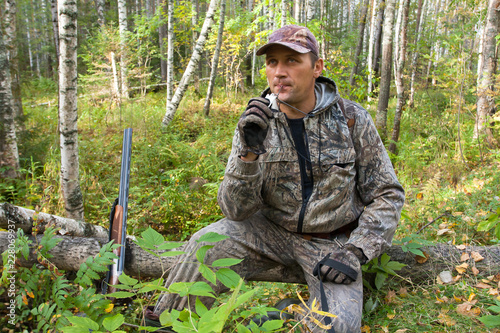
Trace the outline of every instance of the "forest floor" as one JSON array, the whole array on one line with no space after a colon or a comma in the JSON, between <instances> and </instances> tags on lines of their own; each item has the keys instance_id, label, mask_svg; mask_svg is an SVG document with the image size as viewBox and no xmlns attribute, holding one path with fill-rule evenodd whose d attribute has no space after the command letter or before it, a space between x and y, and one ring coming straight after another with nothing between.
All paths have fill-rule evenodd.
<instances>
[{"instance_id":1,"label":"forest floor","mask_svg":"<svg viewBox=\"0 0 500 333\"><path fill-rule=\"evenodd\" d=\"M216 198L217 188L223 176L233 132L239 116L252 92L245 95L232 92L216 91L210 118L201 115L204 99L190 88L170 126L164 129L160 124L165 111L164 93L153 93L120 103L93 96L82 98L79 105L79 127L81 187L84 194L86 221L107 226L109 207L117 194L122 129L130 126L134 129L128 233L136 235L150 225L171 240L187 240L192 233L222 217ZM438 93L417 96L414 108L404 114L397 155L391 156L397 175L406 192L406 200L401 221L394 242L420 244L441 242L453 245L491 245L499 243L499 233L494 230L500 223L496 214L500 202L500 150L489 148L472 136L474 123L473 105L465 106L461 122L457 124L457 111ZM416 282L391 275L378 287L366 288L362 332L499 332L496 328L487 327L479 318L500 313L500 276L482 276L469 268L458 267L453 272L454 283L444 284L438 279L438 271L427 281ZM20 206L39 209L57 215L63 215L59 186L57 111L53 84L46 87L30 86L25 99L26 129L20 135L20 150L23 167L21 180L0 185L0 202L9 201ZM265 304L272 305L279 299L300 294L307 298L307 291L303 286L275 283L251 283L259 289L254 300L245 305ZM373 114L374 104L364 105ZM481 224L487 227L484 231L477 230Z\"/></svg>"}]
</instances>

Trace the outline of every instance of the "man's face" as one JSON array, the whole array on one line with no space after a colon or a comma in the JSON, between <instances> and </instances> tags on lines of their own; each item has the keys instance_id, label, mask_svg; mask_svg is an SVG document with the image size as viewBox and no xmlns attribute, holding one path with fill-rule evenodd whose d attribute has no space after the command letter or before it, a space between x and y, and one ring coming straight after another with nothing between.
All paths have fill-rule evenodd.
<instances>
[{"instance_id":1,"label":"man's face","mask_svg":"<svg viewBox=\"0 0 500 333\"><path fill-rule=\"evenodd\" d=\"M279 92L279 99L292 105L299 108L305 105L308 107L312 100L313 108L315 103L314 89L315 79L320 76L323 68L323 62L320 58L315 64L312 64L310 53L302 54L297 52L284 46L278 45L270 46L266 53L266 74L269 86L274 94ZM303 110L307 112L311 110Z\"/></svg>"}]
</instances>

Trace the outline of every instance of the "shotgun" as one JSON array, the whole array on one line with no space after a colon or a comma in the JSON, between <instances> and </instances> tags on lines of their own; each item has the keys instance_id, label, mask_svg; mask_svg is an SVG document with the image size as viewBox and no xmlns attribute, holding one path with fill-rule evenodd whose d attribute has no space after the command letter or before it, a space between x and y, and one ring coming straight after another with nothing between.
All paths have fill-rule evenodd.
<instances>
[{"instance_id":1,"label":"shotgun","mask_svg":"<svg viewBox=\"0 0 500 333\"><path fill-rule=\"evenodd\" d=\"M103 294L116 292L115 285L119 284L118 279L124 270L125 258L126 234L127 210L128 205L129 183L132 139L132 128L126 128L124 132L122 151L121 168L120 179L119 196L115 201L111 209L110 218L109 241L113 240L115 244L121 245L112 252L117 255L119 259L114 259L113 263L109 268L102 289Z\"/></svg>"}]
</instances>

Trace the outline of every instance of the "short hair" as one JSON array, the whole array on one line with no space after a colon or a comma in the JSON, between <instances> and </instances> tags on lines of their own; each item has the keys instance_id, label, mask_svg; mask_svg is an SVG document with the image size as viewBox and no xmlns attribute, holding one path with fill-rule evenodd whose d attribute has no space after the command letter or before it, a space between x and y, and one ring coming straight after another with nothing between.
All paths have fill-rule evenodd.
<instances>
[{"instance_id":1,"label":"short hair","mask_svg":"<svg viewBox=\"0 0 500 333\"><path fill-rule=\"evenodd\" d=\"M319 58L320 57L315 54L311 52L309 52L312 67L314 68L315 64L319 59Z\"/></svg>"}]
</instances>

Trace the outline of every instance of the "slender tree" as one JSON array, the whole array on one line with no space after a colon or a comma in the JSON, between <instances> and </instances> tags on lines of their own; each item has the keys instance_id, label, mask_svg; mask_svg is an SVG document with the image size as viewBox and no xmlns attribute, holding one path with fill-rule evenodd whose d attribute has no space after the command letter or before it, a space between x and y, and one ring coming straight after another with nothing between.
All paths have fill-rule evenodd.
<instances>
[{"instance_id":1,"label":"slender tree","mask_svg":"<svg viewBox=\"0 0 500 333\"><path fill-rule=\"evenodd\" d=\"M60 57L59 42L59 37L58 16L58 9L57 0L50 0L51 2L52 25L53 31L53 35L54 43L56 51L57 60L58 62Z\"/></svg>"},{"instance_id":2,"label":"slender tree","mask_svg":"<svg viewBox=\"0 0 500 333\"><path fill-rule=\"evenodd\" d=\"M120 43L120 47L121 51L120 58L121 84L121 93L124 98L129 98L128 70L127 67L128 63L127 56L127 48L126 44L128 27L127 26L127 4L126 0L118 0L118 13L119 21Z\"/></svg>"},{"instance_id":3,"label":"slender tree","mask_svg":"<svg viewBox=\"0 0 500 333\"><path fill-rule=\"evenodd\" d=\"M97 22L99 26L102 26L106 24L105 15L104 16L105 4L105 0L96 0L97 16L98 17Z\"/></svg>"},{"instance_id":4,"label":"slender tree","mask_svg":"<svg viewBox=\"0 0 500 333\"><path fill-rule=\"evenodd\" d=\"M221 0L221 7L219 25L216 46L213 57L212 62L212 66L210 78L207 95L205 101L204 108L204 112L205 116L208 116L210 111L210 104L213 93L216 78L220 52L222 44L222 40L224 28L225 12L226 4L226 0Z\"/></svg>"},{"instance_id":5,"label":"slender tree","mask_svg":"<svg viewBox=\"0 0 500 333\"><path fill-rule=\"evenodd\" d=\"M167 38L167 24L161 24L158 28L159 45L160 55L160 72L162 81L166 82L167 78L168 65L165 57L166 53L165 41ZM160 19L163 20L165 17L165 15L168 11L168 3L164 0L158 0L158 7Z\"/></svg>"},{"instance_id":6,"label":"slender tree","mask_svg":"<svg viewBox=\"0 0 500 333\"><path fill-rule=\"evenodd\" d=\"M393 32L395 8L395 0L386 0L385 16L383 30L382 56L380 90L378 105L376 116L376 125L382 139L385 142L387 138L387 111L390 94L392 60L393 36Z\"/></svg>"},{"instance_id":7,"label":"slender tree","mask_svg":"<svg viewBox=\"0 0 500 333\"><path fill-rule=\"evenodd\" d=\"M168 16L167 35L168 41L167 52L167 110L169 104L172 99L173 94L174 72L174 16L174 0L168 0Z\"/></svg>"},{"instance_id":8,"label":"slender tree","mask_svg":"<svg viewBox=\"0 0 500 333\"><path fill-rule=\"evenodd\" d=\"M489 124L492 116L496 113L495 96L496 71L498 53L497 55L496 37L500 32L500 11L498 10L500 6L500 0L489 0L488 11L483 36L482 69L478 78L477 93L477 106L476 129L476 136L482 134L486 134L486 139L490 147L495 146L493 131Z\"/></svg>"},{"instance_id":9,"label":"slender tree","mask_svg":"<svg viewBox=\"0 0 500 333\"><path fill-rule=\"evenodd\" d=\"M0 168L5 168L3 172L0 173L0 178L14 178L18 176L19 164L19 157L17 143L16 129L14 119L14 110L12 104L11 78L9 66L8 52L5 43L5 37L0 35Z\"/></svg>"},{"instance_id":10,"label":"slender tree","mask_svg":"<svg viewBox=\"0 0 500 333\"><path fill-rule=\"evenodd\" d=\"M286 0L281 0L281 27L285 26L287 23L287 17L288 5L288 1Z\"/></svg>"},{"instance_id":11,"label":"slender tree","mask_svg":"<svg viewBox=\"0 0 500 333\"><path fill-rule=\"evenodd\" d=\"M422 33L422 17L424 12L423 8L425 8L428 1L426 0L423 5L423 0L418 0L417 12L416 21L416 33L414 45L414 50L412 56L412 60L410 68L411 70L410 88L409 103L409 107L413 107L415 91L415 84L417 69L417 63L419 54L418 45L420 41Z\"/></svg>"},{"instance_id":12,"label":"slender tree","mask_svg":"<svg viewBox=\"0 0 500 333\"><path fill-rule=\"evenodd\" d=\"M205 20L203 25L197 42L190 60L172 99L167 105L167 110L162 122L163 126L168 126L172 120L186 90L188 86L189 82L199 60L206 41L209 30L212 25L216 7L217 7L218 0L211 0L209 7L207 11Z\"/></svg>"},{"instance_id":13,"label":"slender tree","mask_svg":"<svg viewBox=\"0 0 500 333\"><path fill-rule=\"evenodd\" d=\"M77 121L78 116L77 107L77 2L73 0L60 0L58 3L59 33L60 49L59 72L59 124L61 159L61 188L67 217L80 220L84 219L83 202L83 198L79 182L78 132Z\"/></svg>"},{"instance_id":14,"label":"slender tree","mask_svg":"<svg viewBox=\"0 0 500 333\"><path fill-rule=\"evenodd\" d=\"M397 102L394 120L391 142L389 146L389 151L394 154L396 153L396 143L399 139L401 118L404 107L406 103L405 84L404 86L403 74L406 56L408 16L410 3L410 0L400 0L400 6L399 6L401 15L400 30L395 32L398 33L399 37L397 52L395 59L395 78L397 93Z\"/></svg>"},{"instance_id":15,"label":"slender tree","mask_svg":"<svg viewBox=\"0 0 500 333\"><path fill-rule=\"evenodd\" d=\"M358 41L355 54L354 61L354 65L352 69L349 81L351 88L354 87L355 81L355 77L358 73L359 65L361 61L360 57L363 46L364 38L364 32L366 24L367 15L369 3L369 0L363 0L360 11L358 29Z\"/></svg>"}]
</instances>

